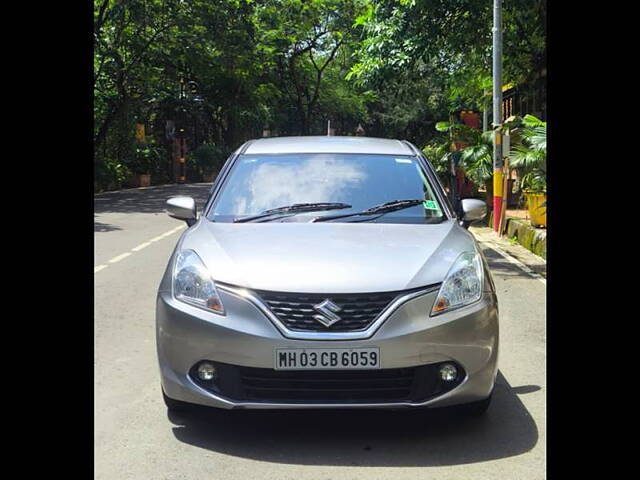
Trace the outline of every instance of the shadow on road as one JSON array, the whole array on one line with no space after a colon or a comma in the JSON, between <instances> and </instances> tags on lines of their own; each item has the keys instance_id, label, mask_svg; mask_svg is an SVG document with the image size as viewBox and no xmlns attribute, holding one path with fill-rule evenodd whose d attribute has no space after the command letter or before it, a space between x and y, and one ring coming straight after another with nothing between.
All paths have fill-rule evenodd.
<instances>
[{"instance_id":1,"label":"shadow on road","mask_svg":"<svg viewBox=\"0 0 640 480\"><path fill-rule=\"evenodd\" d=\"M206 201L211 185L202 183L200 184L173 185L143 189L136 189L113 192L97 195L94 198L94 214L117 213L163 213L165 210L165 203L168 198L173 196L182 195L192 196L195 200L199 211L201 211ZM96 229L95 231L105 231Z\"/></svg>"},{"instance_id":2,"label":"shadow on road","mask_svg":"<svg viewBox=\"0 0 640 480\"><path fill-rule=\"evenodd\" d=\"M531 279L532 277L518 266L506 260L501 254L489 247L483 244L479 244L486 258L495 280L498 276L503 280L508 280L512 277Z\"/></svg>"},{"instance_id":3,"label":"shadow on road","mask_svg":"<svg viewBox=\"0 0 640 480\"><path fill-rule=\"evenodd\" d=\"M201 407L184 415L170 414L169 419L174 424L173 433L178 440L187 444L224 454L262 461L291 464L337 466L424 466L453 465L487 461L522 454L532 449L538 441L538 430L533 419L517 396L516 390L537 388L533 386L512 388L499 372L492 404L483 418L460 418L448 409L391 412L387 411L226 411Z\"/></svg>"},{"instance_id":4,"label":"shadow on road","mask_svg":"<svg viewBox=\"0 0 640 480\"><path fill-rule=\"evenodd\" d=\"M107 232L117 230L121 230L121 228L117 226L109 224L102 223L94 221L94 232Z\"/></svg>"}]
</instances>

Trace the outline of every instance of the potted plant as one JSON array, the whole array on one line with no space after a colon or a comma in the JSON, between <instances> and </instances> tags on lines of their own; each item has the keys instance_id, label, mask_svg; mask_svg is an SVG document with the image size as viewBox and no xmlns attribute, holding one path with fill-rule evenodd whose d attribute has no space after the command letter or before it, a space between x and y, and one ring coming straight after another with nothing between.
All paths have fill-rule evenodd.
<instances>
[{"instance_id":1,"label":"potted plant","mask_svg":"<svg viewBox=\"0 0 640 480\"><path fill-rule=\"evenodd\" d=\"M529 213L531 224L534 226L546 226L546 183L536 176L532 178L528 178L525 176L526 180L525 181L523 192L525 196L527 207Z\"/></svg>"},{"instance_id":2,"label":"potted plant","mask_svg":"<svg viewBox=\"0 0 640 480\"><path fill-rule=\"evenodd\" d=\"M158 154L152 146L147 144L142 144L137 146L136 146L132 162L130 163L130 167L134 175L134 181L136 186L141 187L148 187L151 183L151 171L152 165Z\"/></svg>"},{"instance_id":3,"label":"potted plant","mask_svg":"<svg viewBox=\"0 0 640 480\"><path fill-rule=\"evenodd\" d=\"M517 141L513 146L509 156L512 167L519 169L521 180L521 189L524 193L532 225L537 226L546 226L546 123L531 115L527 115L522 119L521 126L514 130Z\"/></svg>"}]
</instances>

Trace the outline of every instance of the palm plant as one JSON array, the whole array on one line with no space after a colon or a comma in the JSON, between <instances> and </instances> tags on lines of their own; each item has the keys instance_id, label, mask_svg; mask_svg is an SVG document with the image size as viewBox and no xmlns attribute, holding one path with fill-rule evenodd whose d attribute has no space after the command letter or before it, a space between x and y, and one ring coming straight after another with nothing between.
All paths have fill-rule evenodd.
<instances>
[{"instance_id":1,"label":"palm plant","mask_svg":"<svg viewBox=\"0 0 640 480\"><path fill-rule=\"evenodd\" d=\"M512 140L512 148L509 155L511 166L519 172L521 180L520 189L527 190L537 193L542 193L546 192L546 123L531 115L526 115L521 121L519 126L513 129Z\"/></svg>"},{"instance_id":2,"label":"palm plant","mask_svg":"<svg viewBox=\"0 0 640 480\"><path fill-rule=\"evenodd\" d=\"M458 152L451 152L449 142L441 138L437 138L425 146L422 150L425 156L432 164L441 182L447 189L451 189L451 161L456 159L452 155Z\"/></svg>"},{"instance_id":3,"label":"palm plant","mask_svg":"<svg viewBox=\"0 0 640 480\"><path fill-rule=\"evenodd\" d=\"M485 186L487 194L487 203L490 209L493 189L493 131L482 132L461 123L449 122L437 122L436 129L441 132L448 133L450 138L437 140L425 148L425 153L429 152L435 161L434 166L444 172L450 169L452 158L459 161L467 176L476 184ZM503 126L505 131L509 133L512 147L509 153L510 165L518 171L520 179L520 189L535 193L546 193L546 123L529 114L524 117L512 117L506 120ZM450 142L454 140L468 145L461 150L456 152L450 151Z\"/></svg>"},{"instance_id":4,"label":"palm plant","mask_svg":"<svg viewBox=\"0 0 640 480\"><path fill-rule=\"evenodd\" d=\"M493 175L493 131L488 131L477 135L474 143L464 148L461 152L461 160L467 176L477 184L486 184L492 181Z\"/></svg>"},{"instance_id":5,"label":"palm plant","mask_svg":"<svg viewBox=\"0 0 640 480\"><path fill-rule=\"evenodd\" d=\"M484 185L488 193L492 192L493 164L493 131L482 132L479 130L460 123L448 122L439 122L435 125L437 130L443 132L447 132L458 141L466 143L468 146L457 152L449 152L450 155L455 154L459 155L460 164L464 170L466 175L477 185Z\"/></svg>"}]
</instances>

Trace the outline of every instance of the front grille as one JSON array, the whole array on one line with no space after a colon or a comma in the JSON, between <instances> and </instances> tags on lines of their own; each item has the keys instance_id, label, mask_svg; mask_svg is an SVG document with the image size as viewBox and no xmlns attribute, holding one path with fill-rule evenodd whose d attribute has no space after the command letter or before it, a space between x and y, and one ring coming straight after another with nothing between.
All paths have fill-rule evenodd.
<instances>
[{"instance_id":1,"label":"front grille","mask_svg":"<svg viewBox=\"0 0 640 480\"><path fill-rule=\"evenodd\" d=\"M372 371L283 371L249 368L240 368L241 380L247 399L254 401L300 402L309 401L332 403L337 402L388 402L409 400L414 379L415 368L395 369Z\"/></svg>"},{"instance_id":2,"label":"front grille","mask_svg":"<svg viewBox=\"0 0 640 480\"><path fill-rule=\"evenodd\" d=\"M374 403L421 402L450 390L459 384L465 376L463 369L458 364L459 376L456 381L447 383L440 380L438 373L440 364L433 364L414 367L372 370L338 370L280 371L272 369L236 366L215 362L219 377L215 384L199 381L195 375L195 366L190 375L193 380L206 389L235 401L247 401L259 403Z\"/></svg>"},{"instance_id":3,"label":"front grille","mask_svg":"<svg viewBox=\"0 0 640 480\"><path fill-rule=\"evenodd\" d=\"M271 310L288 329L294 331L325 331L340 332L365 330L396 297L407 292L392 292L348 294L318 294L273 292L256 290L257 294L264 300ZM320 313L313 307L321 303L327 298L341 308L337 313L341 320L328 327L316 320L314 316Z\"/></svg>"}]
</instances>

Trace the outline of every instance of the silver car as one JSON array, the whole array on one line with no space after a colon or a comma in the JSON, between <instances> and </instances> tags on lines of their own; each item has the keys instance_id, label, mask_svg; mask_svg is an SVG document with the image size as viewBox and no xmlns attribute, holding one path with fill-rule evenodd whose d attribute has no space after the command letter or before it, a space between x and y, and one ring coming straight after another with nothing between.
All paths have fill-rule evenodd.
<instances>
[{"instance_id":1,"label":"silver car","mask_svg":"<svg viewBox=\"0 0 640 480\"><path fill-rule=\"evenodd\" d=\"M197 404L225 409L372 408L456 407L462 412L482 415L489 405L497 374L498 342L498 307L494 285L484 256L466 226L486 216L486 204L476 199L450 200L425 156L410 142L377 138L328 136L267 138L246 142L227 161L213 185L204 209L199 215L192 197L173 197L166 202L169 215L189 223L169 261L158 291L156 317L157 349L164 400L170 411Z\"/></svg>"}]
</instances>

